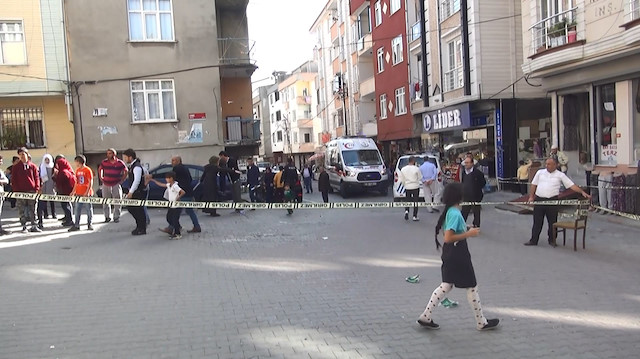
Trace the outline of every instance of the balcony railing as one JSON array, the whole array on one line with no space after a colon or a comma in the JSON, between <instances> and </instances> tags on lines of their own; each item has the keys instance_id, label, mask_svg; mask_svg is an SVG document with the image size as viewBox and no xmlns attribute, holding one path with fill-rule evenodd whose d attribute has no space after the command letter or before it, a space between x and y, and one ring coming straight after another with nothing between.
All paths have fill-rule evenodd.
<instances>
[{"instance_id":1,"label":"balcony railing","mask_svg":"<svg viewBox=\"0 0 640 359\"><path fill-rule=\"evenodd\" d=\"M444 81L444 92L451 91L463 87L464 83L463 82L463 66L458 67L453 69L445 72Z\"/></svg>"},{"instance_id":2,"label":"balcony railing","mask_svg":"<svg viewBox=\"0 0 640 359\"><path fill-rule=\"evenodd\" d=\"M536 23L530 28L531 34L531 51L533 55L548 49L560 46L578 41L582 34L579 35L577 31L577 7L552 15Z\"/></svg>"},{"instance_id":3,"label":"balcony railing","mask_svg":"<svg viewBox=\"0 0 640 359\"><path fill-rule=\"evenodd\" d=\"M421 24L418 20L411 28L410 38L409 42L415 41L416 40L420 38L421 34Z\"/></svg>"},{"instance_id":4,"label":"balcony railing","mask_svg":"<svg viewBox=\"0 0 640 359\"><path fill-rule=\"evenodd\" d=\"M219 54L219 60L220 64L229 65L255 65L256 61L252 59L252 53L255 43L256 42L245 38L218 38Z\"/></svg>"},{"instance_id":5,"label":"balcony railing","mask_svg":"<svg viewBox=\"0 0 640 359\"><path fill-rule=\"evenodd\" d=\"M254 145L260 142L260 120L250 119L244 119L237 117L228 117L225 121L227 129L225 139L225 144L230 145Z\"/></svg>"},{"instance_id":6,"label":"balcony railing","mask_svg":"<svg viewBox=\"0 0 640 359\"><path fill-rule=\"evenodd\" d=\"M45 147L44 139L43 116L43 108L0 108L0 148L3 150L14 150L21 147L36 148L40 148Z\"/></svg>"},{"instance_id":7,"label":"balcony railing","mask_svg":"<svg viewBox=\"0 0 640 359\"><path fill-rule=\"evenodd\" d=\"M626 0L628 1L627 10L627 21L634 21L640 19L640 0Z\"/></svg>"}]
</instances>

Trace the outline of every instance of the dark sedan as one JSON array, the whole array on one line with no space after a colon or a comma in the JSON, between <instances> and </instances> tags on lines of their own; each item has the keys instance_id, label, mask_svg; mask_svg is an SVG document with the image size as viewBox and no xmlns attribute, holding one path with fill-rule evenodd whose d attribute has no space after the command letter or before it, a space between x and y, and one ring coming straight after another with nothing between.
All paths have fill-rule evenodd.
<instances>
[{"instance_id":1,"label":"dark sedan","mask_svg":"<svg viewBox=\"0 0 640 359\"><path fill-rule=\"evenodd\" d=\"M165 173L172 171L173 167L168 164L163 164L149 171L153 178L161 182L165 182ZM203 166L198 165L184 164L188 169L192 178L192 182L191 184L193 188L197 185L204 171ZM154 200L162 200L165 191L165 187L160 187L153 182L149 182L149 199ZM128 189L130 186L128 179L122 185L123 189Z\"/></svg>"}]
</instances>

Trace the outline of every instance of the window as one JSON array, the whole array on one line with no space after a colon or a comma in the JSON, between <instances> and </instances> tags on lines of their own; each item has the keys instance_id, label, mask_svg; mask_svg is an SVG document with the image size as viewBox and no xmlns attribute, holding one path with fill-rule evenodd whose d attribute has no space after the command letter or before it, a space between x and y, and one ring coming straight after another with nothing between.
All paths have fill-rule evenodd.
<instances>
[{"instance_id":1,"label":"window","mask_svg":"<svg viewBox=\"0 0 640 359\"><path fill-rule=\"evenodd\" d=\"M440 0L441 2L441 7L442 17L441 21L451 16L460 10L460 0Z\"/></svg>"},{"instance_id":2,"label":"window","mask_svg":"<svg viewBox=\"0 0 640 359\"><path fill-rule=\"evenodd\" d=\"M274 96L275 102L276 102L280 100L280 93L281 92L278 91L274 92Z\"/></svg>"},{"instance_id":3,"label":"window","mask_svg":"<svg viewBox=\"0 0 640 359\"><path fill-rule=\"evenodd\" d=\"M607 165L617 165L617 132L616 117L615 84L612 83L596 87L596 108L597 134L599 145L599 151L598 164Z\"/></svg>"},{"instance_id":4,"label":"window","mask_svg":"<svg viewBox=\"0 0 640 359\"><path fill-rule=\"evenodd\" d=\"M401 115L403 115L407 113L407 109L405 97L405 89L406 88L402 87L395 90L395 100L396 104L395 113L396 116Z\"/></svg>"},{"instance_id":5,"label":"window","mask_svg":"<svg viewBox=\"0 0 640 359\"><path fill-rule=\"evenodd\" d=\"M277 142L282 142L283 138L282 133L282 131L277 131L276 136L277 134Z\"/></svg>"},{"instance_id":6,"label":"window","mask_svg":"<svg viewBox=\"0 0 640 359\"><path fill-rule=\"evenodd\" d=\"M128 0L129 22L129 35L131 41L174 41L172 5L172 0Z\"/></svg>"},{"instance_id":7,"label":"window","mask_svg":"<svg viewBox=\"0 0 640 359\"><path fill-rule=\"evenodd\" d=\"M0 64L17 65L27 64L26 57L24 33L23 25L22 21L0 21Z\"/></svg>"},{"instance_id":8,"label":"window","mask_svg":"<svg viewBox=\"0 0 640 359\"><path fill-rule=\"evenodd\" d=\"M391 0L390 2L391 14L393 14L399 10L400 10L401 6L401 0Z\"/></svg>"},{"instance_id":9,"label":"window","mask_svg":"<svg viewBox=\"0 0 640 359\"><path fill-rule=\"evenodd\" d=\"M43 109L38 106L33 108L0 108L0 141L2 150L14 150L19 147L36 148L45 147L43 125Z\"/></svg>"},{"instance_id":10,"label":"window","mask_svg":"<svg viewBox=\"0 0 640 359\"><path fill-rule=\"evenodd\" d=\"M381 96L380 94L380 119L386 119L387 117L387 98L386 94L382 94Z\"/></svg>"},{"instance_id":11,"label":"window","mask_svg":"<svg viewBox=\"0 0 640 359\"><path fill-rule=\"evenodd\" d=\"M382 47L377 50L377 63L378 73L380 73L384 71L384 48Z\"/></svg>"},{"instance_id":12,"label":"window","mask_svg":"<svg viewBox=\"0 0 640 359\"><path fill-rule=\"evenodd\" d=\"M446 44L446 49L445 72L445 78L444 91L450 91L462 87L464 82L462 60L462 47L461 40L459 38Z\"/></svg>"},{"instance_id":13,"label":"window","mask_svg":"<svg viewBox=\"0 0 640 359\"><path fill-rule=\"evenodd\" d=\"M304 143L310 143L311 141L311 134L309 133L304 133Z\"/></svg>"},{"instance_id":14,"label":"window","mask_svg":"<svg viewBox=\"0 0 640 359\"><path fill-rule=\"evenodd\" d=\"M271 114L270 115L271 119L271 123L274 123L275 121L275 114L273 113Z\"/></svg>"},{"instance_id":15,"label":"window","mask_svg":"<svg viewBox=\"0 0 640 359\"><path fill-rule=\"evenodd\" d=\"M271 94L269 96L269 102L271 106L274 102L274 96L275 95Z\"/></svg>"},{"instance_id":16,"label":"window","mask_svg":"<svg viewBox=\"0 0 640 359\"><path fill-rule=\"evenodd\" d=\"M633 21L639 19L640 19L640 0L628 0L628 21Z\"/></svg>"},{"instance_id":17,"label":"window","mask_svg":"<svg viewBox=\"0 0 640 359\"><path fill-rule=\"evenodd\" d=\"M392 40L393 63L393 65L395 65L403 61L403 50L402 35L399 35Z\"/></svg>"},{"instance_id":18,"label":"window","mask_svg":"<svg viewBox=\"0 0 640 359\"><path fill-rule=\"evenodd\" d=\"M299 132L295 131L293 133L293 142L294 144L298 144L298 133Z\"/></svg>"},{"instance_id":19,"label":"window","mask_svg":"<svg viewBox=\"0 0 640 359\"><path fill-rule=\"evenodd\" d=\"M374 9L375 15L375 25L378 26L382 23L382 16L381 1L379 0L377 1L376 1Z\"/></svg>"},{"instance_id":20,"label":"window","mask_svg":"<svg viewBox=\"0 0 640 359\"><path fill-rule=\"evenodd\" d=\"M145 80L143 81L131 81L132 111L132 122L159 121L173 121L177 120L175 108L175 103L174 80Z\"/></svg>"},{"instance_id":21,"label":"window","mask_svg":"<svg viewBox=\"0 0 640 359\"><path fill-rule=\"evenodd\" d=\"M633 102L632 100L633 108L632 113L633 135L633 144L634 154L633 159L636 164L638 164L640 160L640 79L633 80Z\"/></svg>"}]
</instances>

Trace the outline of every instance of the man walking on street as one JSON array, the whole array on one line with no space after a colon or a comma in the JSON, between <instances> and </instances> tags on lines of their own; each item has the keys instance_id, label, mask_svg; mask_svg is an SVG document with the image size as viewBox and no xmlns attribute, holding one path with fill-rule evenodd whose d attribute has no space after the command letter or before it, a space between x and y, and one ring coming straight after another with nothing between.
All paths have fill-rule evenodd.
<instances>
[{"instance_id":1,"label":"man walking on street","mask_svg":"<svg viewBox=\"0 0 640 359\"><path fill-rule=\"evenodd\" d=\"M320 174L318 180L318 190L321 192L324 204L329 202L328 198L328 194L330 187L329 176L324 167L320 167Z\"/></svg>"},{"instance_id":2,"label":"man walking on street","mask_svg":"<svg viewBox=\"0 0 640 359\"><path fill-rule=\"evenodd\" d=\"M193 201L193 191L192 182L193 180L187 167L183 165L181 156L174 156L170 159L173 166L173 171L175 174L175 180L181 188L185 192L183 196L181 196L181 201L186 202ZM189 233L201 233L201 228L194 208L185 208L185 211L192 221L193 229L186 231ZM169 227L162 230L164 232L170 234L174 233L174 228Z\"/></svg>"},{"instance_id":3,"label":"man walking on street","mask_svg":"<svg viewBox=\"0 0 640 359\"><path fill-rule=\"evenodd\" d=\"M125 163L129 164L128 180L131 185L128 193L126 197L128 199L145 200L148 192L148 187L145 183L144 175L146 171L137 157L135 151L132 149L128 149L124 151L123 156ZM142 235L146 234L146 229L147 225L144 208L141 206L129 206L128 209L129 212L135 220L136 224L136 228L132 231L132 235Z\"/></svg>"},{"instance_id":4,"label":"man walking on street","mask_svg":"<svg viewBox=\"0 0 640 359\"><path fill-rule=\"evenodd\" d=\"M259 189L255 188L260 184L260 172L258 167L254 163L253 158L249 158L247 161L247 181L250 189L249 193L251 202L253 203L257 202L257 196L256 191Z\"/></svg>"},{"instance_id":5,"label":"man walking on street","mask_svg":"<svg viewBox=\"0 0 640 359\"><path fill-rule=\"evenodd\" d=\"M106 157L101 163L98 169L99 178L102 182L102 197L106 199L122 199L122 189L121 184L126 180L128 173L127 168L123 161L117 158L117 153L115 149L111 148L106 151ZM103 206L105 217L105 224L111 221L112 208L110 204L106 203ZM121 211L121 205L113 205L113 219L115 223L119 222Z\"/></svg>"},{"instance_id":6,"label":"man walking on street","mask_svg":"<svg viewBox=\"0 0 640 359\"><path fill-rule=\"evenodd\" d=\"M475 167L472 158L466 157L463 162L464 169L461 175L463 188L463 202L480 202L483 198L483 189L486 184L486 181L483 173ZM474 216L473 227L480 228L480 219L481 205L466 205L462 207L462 214L465 221L466 221L471 210Z\"/></svg>"},{"instance_id":7,"label":"man walking on street","mask_svg":"<svg viewBox=\"0 0 640 359\"><path fill-rule=\"evenodd\" d=\"M400 181L404 186L406 195L405 200L407 202L418 202L419 198L419 192L421 183L423 182L422 175L420 168L416 166L416 159L414 156L410 156L407 165L402 168L400 172ZM418 215L418 209L417 205L414 205L413 212L413 221L419 221ZM405 220L409 220L409 207L405 207L405 212L404 216Z\"/></svg>"},{"instance_id":8,"label":"man walking on street","mask_svg":"<svg viewBox=\"0 0 640 359\"><path fill-rule=\"evenodd\" d=\"M537 172L532 180L529 201L550 201L557 200L559 195L561 186L570 189L586 198L592 197L571 181L563 172L557 170L558 162L553 158L546 159L546 169L542 169ZM552 205L534 205L532 234L530 240L524 243L525 246L533 246L537 245L544 222L546 216L548 227L548 241L551 246L557 247L553 233L553 224L557 221L558 211L558 206Z\"/></svg>"},{"instance_id":9,"label":"man walking on street","mask_svg":"<svg viewBox=\"0 0 640 359\"><path fill-rule=\"evenodd\" d=\"M17 150L20 162L14 164L11 171L12 177L11 181L12 185L12 191L16 192L33 193L38 193L40 190L40 181L39 172L37 166L29 160L29 154L27 148L23 147ZM36 208L36 199L17 199L17 205L23 232L27 232L27 222L29 221L31 225L30 232L42 232L37 226L35 214Z\"/></svg>"},{"instance_id":10,"label":"man walking on street","mask_svg":"<svg viewBox=\"0 0 640 359\"><path fill-rule=\"evenodd\" d=\"M241 183L238 164L236 159L230 157L224 150L219 153L220 158L226 163L226 167L230 170L229 175L232 185L232 199L235 204L241 202ZM236 208L235 213L244 213L244 211Z\"/></svg>"},{"instance_id":11,"label":"man walking on street","mask_svg":"<svg viewBox=\"0 0 640 359\"><path fill-rule=\"evenodd\" d=\"M313 193L312 184L313 177L311 166L307 164L304 167L302 175L303 175L303 180L305 188L307 194L312 193Z\"/></svg>"},{"instance_id":12,"label":"man walking on street","mask_svg":"<svg viewBox=\"0 0 640 359\"><path fill-rule=\"evenodd\" d=\"M289 158L287 162L287 166L283 170L282 180L284 181L285 191L289 190L290 196L289 201L290 199L293 203L297 197L297 191L303 192L299 182L299 178L297 169L293 163L293 159ZM287 209L289 215L293 213L293 209Z\"/></svg>"},{"instance_id":13,"label":"man walking on street","mask_svg":"<svg viewBox=\"0 0 640 359\"><path fill-rule=\"evenodd\" d=\"M437 191L437 170L436 165L431 162L428 157L425 159L423 164L419 167L422 175L423 186L424 190L424 196L426 203L433 203L433 198ZM439 211L436 207L427 207L427 211L431 213Z\"/></svg>"}]
</instances>

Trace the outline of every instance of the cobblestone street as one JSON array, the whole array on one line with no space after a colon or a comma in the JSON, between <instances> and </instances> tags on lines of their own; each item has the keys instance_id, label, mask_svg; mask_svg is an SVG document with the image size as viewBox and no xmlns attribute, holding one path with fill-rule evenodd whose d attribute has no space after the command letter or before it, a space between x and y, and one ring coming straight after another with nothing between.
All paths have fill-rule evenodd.
<instances>
[{"instance_id":1,"label":"cobblestone street","mask_svg":"<svg viewBox=\"0 0 640 359\"><path fill-rule=\"evenodd\" d=\"M420 213L421 222L405 222L400 210L300 210L288 217L285 211L248 211L243 215L222 211L221 218L200 217L204 231L173 242L156 229L164 226L164 211L154 209L148 236L131 237L132 219L128 214L119 224L98 225L94 234L83 230L69 237L64 229L49 230L37 235L13 234L0 242L0 358L416 358L435 357L466 358L635 358L640 332L640 291L636 286L640 253L637 224L620 223L610 216L591 214L586 250L573 251L572 245L551 248L542 237L539 247L523 247L531 228L531 217L484 207L481 236L468 240L486 316L502 319L498 331L477 332L464 290L453 290L448 297L461 303L456 309L437 308L433 318L442 326L440 331L426 331L414 323L436 285L440 283L440 260L432 236L437 214ZM498 193L486 196L485 200L502 200L513 196ZM420 283L408 284L404 277L420 274ZM180 220L185 228L192 228L187 215ZM356 200L378 201L387 199L360 197ZM318 202L317 194L305 199ZM16 212L6 210L5 219Z\"/></svg>"}]
</instances>

